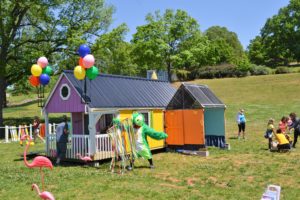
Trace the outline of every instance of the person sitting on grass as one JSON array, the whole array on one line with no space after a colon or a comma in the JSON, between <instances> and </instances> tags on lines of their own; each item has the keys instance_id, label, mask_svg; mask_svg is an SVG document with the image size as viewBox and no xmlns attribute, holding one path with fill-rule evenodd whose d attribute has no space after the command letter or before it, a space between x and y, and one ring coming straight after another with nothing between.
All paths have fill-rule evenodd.
<instances>
[{"instance_id":1,"label":"person sitting on grass","mask_svg":"<svg viewBox=\"0 0 300 200\"><path fill-rule=\"evenodd\" d=\"M282 150L290 150L290 143L283 133L282 133L281 129L277 129L275 136L275 137L278 142L277 149L278 147L278 152L280 152Z\"/></svg>"}]
</instances>

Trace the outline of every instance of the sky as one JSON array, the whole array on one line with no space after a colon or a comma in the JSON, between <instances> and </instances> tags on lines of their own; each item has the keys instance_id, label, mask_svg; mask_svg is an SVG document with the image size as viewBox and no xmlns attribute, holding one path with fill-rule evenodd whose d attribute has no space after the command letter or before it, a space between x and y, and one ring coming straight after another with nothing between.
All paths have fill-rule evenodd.
<instances>
[{"instance_id":1,"label":"sky","mask_svg":"<svg viewBox=\"0 0 300 200\"><path fill-rule=\"evenodd\" d=\"M111 26L111 29L116 27L122 23L126 23L130 30L126 37L126 41L130 41L133 35L136 31L136 27L145 24L145 16L149 13L154 13L154 11L159 10L163 13L167 9L171 9L175 10L178 9L185 10L189 15L197 20L200 26L200 30L203 32L211 26L222 26L227 27L228 30L236 33L245 50L250 42L250 40L255 38L260 32L260 30L264 25L267 19L278 13L279 9L288 5L289 0L106 0L107 4L115 6L116 11L113 16L113 22Z\"/></svg>"}]
</instances>

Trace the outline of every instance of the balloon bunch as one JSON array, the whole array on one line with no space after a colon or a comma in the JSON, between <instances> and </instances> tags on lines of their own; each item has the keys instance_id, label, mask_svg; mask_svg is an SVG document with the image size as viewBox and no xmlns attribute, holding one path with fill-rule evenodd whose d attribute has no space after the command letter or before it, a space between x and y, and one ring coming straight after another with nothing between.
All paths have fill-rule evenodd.
<instances>
[{"instance_id":1,"label":"balloon bunch","mask_svg":"<svg viewBox=\"0 0 300 200\"><path fill-rule=\"evenodd\" d=\"M46 57L40 57L37 62L37 64L33 64L31 68L31 73L33 74L29 77L29 81L32 86L36 87L40 85L40 84L44 86L48 84L50 81L50 76L52 73L52 68L48 65L48 61Z\"/></svg>"},{"instance_id":2,"label":"balloon bunch","mask_svg":"<svg viewBox=\"0 0 300 200\"><path fill-rule=\"evenodd\" d=\"M91 53L90 55L91 51L90 49L87 45L83 44L82 46L81 44L78 50L78 54L80 55L79 64L79 65L74 68L74 74L75 78L79 80L83 80L86 76L91 80L95 79L97 76L99 72L97 67L94 66L95 60L94 56Z\"/></svg>"}]
</instances>

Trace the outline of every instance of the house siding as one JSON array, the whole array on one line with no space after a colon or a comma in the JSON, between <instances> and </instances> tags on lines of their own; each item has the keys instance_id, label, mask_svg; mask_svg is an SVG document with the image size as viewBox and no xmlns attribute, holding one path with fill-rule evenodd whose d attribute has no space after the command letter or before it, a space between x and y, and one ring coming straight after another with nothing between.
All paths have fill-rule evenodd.
<instances>
[{"instance_id":1,"label":"house siding","mask_svg":"<svg viewBox=\"0 0 300 200\"><path fill-rule=\"evenodd\" d=\"M68 80L67 80L65 76L63 76L56 88L53 94L50 98L48 103L46 106L45 110L49 113L63 113L80 112L84 112L84 104L81 103L81 99L80 97ZM70 93L70 97L66 100L63 100L60 95L60 89L62 85L62 84L66 84L69 86L71 94Z\"/></svg>"}]
</instances>

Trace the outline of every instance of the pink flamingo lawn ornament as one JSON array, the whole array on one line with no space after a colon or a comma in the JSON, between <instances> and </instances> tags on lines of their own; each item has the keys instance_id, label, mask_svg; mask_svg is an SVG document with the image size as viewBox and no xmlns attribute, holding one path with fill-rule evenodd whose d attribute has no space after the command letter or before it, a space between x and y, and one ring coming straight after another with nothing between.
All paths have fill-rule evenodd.
<instances>
[{"instance_id":1,"label":"pink flamingo lawn ornament","mask_svg":"<svg viewBox=\"0 0 300 200\"><path fill-rule=\"evenodd\" d=\"M32 190L36 189L35 190L37 191L40 198L46 200L55 200L54 196L49 192L48 191L44 191L41 193L38 186L36 184L32 184Z\"/></svg>"},{"instance_id":2,"label":"pink flamingo lawn ornament","mask_svg":"<svg viewBox=\"0 0 300 200\"><path fill-rule=\"evenodd\" d=\"M91 157L87 156L82 157L81 154L77 153L76 155L83 161L85 162L89 162L92 161Z\"/></svg>"},{"instance_id":3,"label":"pink flamingo lawn ornament","mask_svg":"<svg viewBox=\"0 0 300 200\"><path fill-rule=\"evenodd\" d=\"M42 181L42 186L44 191L44 175L42 171L42 167L44 167L48 168L52 170L53 168L52 162L47 158L43 156L38 156L33 159L32 163L28 163L26 155L31 142L31 138L28 136L29 137L29 141L27 145L26 146L24 153L24 161L25 165L29 168L33 168L38 167L40 168L41 177Z\"/></svg>"}]
</instances>

